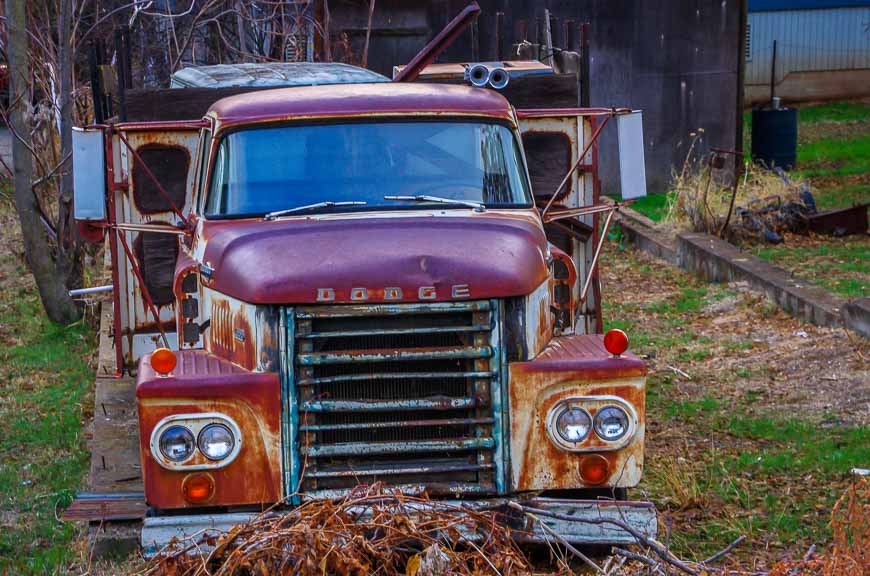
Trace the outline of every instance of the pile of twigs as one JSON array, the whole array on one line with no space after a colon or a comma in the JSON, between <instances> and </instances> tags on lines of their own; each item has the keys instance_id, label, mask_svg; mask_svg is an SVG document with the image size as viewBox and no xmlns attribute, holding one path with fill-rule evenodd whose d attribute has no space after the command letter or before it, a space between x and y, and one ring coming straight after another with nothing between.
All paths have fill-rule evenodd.
<instances>
[{"instance_id":1,"label":"pile of twigs","mask_svg":"<svg viewBox=\"0 0 870 576\"><path fill-rule=\"evenodd\" d=\"M386 492L378 487L362 488L339 501L325 500L309 501L288 512L277 514L265 512L248 523L237 526L216 541L212 550L204 553L193 543L167 550L153 561L145 574L183 576L239 574L262 576L277 574L407 574L417 576L441 574L514 574L531 572L529 562L512 538L510 529L496 522L496 513L467 511L461 516L452 513L448 506L433 506L429 499Z\"/></svg>"},{"instance_id":2,"label":"pile of twigs","mask_svg":"<svg viewBox=\"0 0 870 576\"><path fill-rule=\"evenodd\" d=\"M340 500L310 500L289 511L268 511L218 537L194 536L191 540L173 543L147 565L145 576L192 576L298 574L308 575L339 574L403 574L407 576L555 573L574 573L579 566L605 576L652 574L683 574L694 575L718 573L712 566L745 540L742 536L722 551L700 563L680 560L663 544L640 533L620 520L569 516L512 502L497 509L477 510L386 490L381 484L359 488ZM637 552L618 547L604 562L591 559L543 523L545 517L566 521L616 524L637 539ZM512 515L514 526L540 527L551 552L544 566L535 566L518 543L530 534L511 527L505 515Z\"/></svg>"}]
</instances>

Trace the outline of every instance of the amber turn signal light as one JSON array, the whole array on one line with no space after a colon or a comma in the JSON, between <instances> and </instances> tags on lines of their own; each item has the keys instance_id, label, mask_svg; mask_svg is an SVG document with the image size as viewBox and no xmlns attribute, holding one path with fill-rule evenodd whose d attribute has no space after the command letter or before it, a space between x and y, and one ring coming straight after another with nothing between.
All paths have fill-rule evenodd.
<instances>
[{"instance_id":1,"label":"amber turn signal light","mask_svg":"<svg viewBox=\"0 0 870 576\"><path fill-rule=\"evenodd\" d=\"M614 356L619 356L627 350L628 346L628 337L622 330L616 329L611 329L604 335L604 339L603 341L605 349Z\"/></svg>"},{"instance_id":2,"label":"amber turn signal light","mask_svg":"<svg viewBox=\"0 0 870 576\"><path fill-rule=\"evenodd\" d=\"M184 499L188 502L194 504L204 503L211 499L214 494L215 488L214 480L210 475L202 473L197 473L186 477L182 484L182 490Z\"/></svg>"},{"instance_id":3,"label":"amber turn signal light","mask_svg":"<svg viewBox=\"0 0 870 576\"><path fill-rule=\"evenodd\" d=\"M175 353L167 348L159 348L153 352L150 359L151 366L156 372L162 375L167 375L176 367L177 361Z\"/></svg>"},{"instance_id":4,"label":"amber turn signal light","mask_svg":"<svg viewBox=\"0 0 870 576\"><path fill-rule=\"evenodd\" d=\"M585 456L581 459L579 469L582 480L587 484L594 485L598 485L602 483L608 478L609 472L609 464L606 458L598 454Z\"/></svg>"}]
</instances>

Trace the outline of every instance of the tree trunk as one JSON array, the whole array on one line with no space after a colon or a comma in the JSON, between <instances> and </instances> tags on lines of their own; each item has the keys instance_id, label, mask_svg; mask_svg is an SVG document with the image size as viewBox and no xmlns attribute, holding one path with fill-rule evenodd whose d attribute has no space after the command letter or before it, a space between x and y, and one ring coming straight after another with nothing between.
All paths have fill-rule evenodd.
<instances>
[{"instance_id":1,"label":"tree trunk","mask_svg":"<svg viewBox=\"0 0 870 576\"><path fill-rule=\"evenodd\" d=\"M73 91L73 50L71 37L73 0L60 0L60 12L58 20L58 54L60 105L60 153L62 161L58 203L58 249L56 263L57 277L68 288L79 288L82 283L82 259L75 226L73 207L72 133L73 119L72 95Z\"/></svg>"},{"instance_id":2,"label":"tree trunk","mask_svg":"<svg viewBox=\"0 0 870 576\"><path fill-rule=\"evenodd\" d=\"M26 0L6 0L8 42L7 47L10 87L10 115L12 132L18 136L12 139L15 206L20 220L27 262L35 278L42 302L48 316L52 321L65 324L71 323L80 317L79 310L69 296L62 278L58 276L45 230L40 221L39 212L32 189L33 160L31 155L30 130L30 114L31 100L29 84L31 62L28 48Z\"/></svg>"}]
</instances>

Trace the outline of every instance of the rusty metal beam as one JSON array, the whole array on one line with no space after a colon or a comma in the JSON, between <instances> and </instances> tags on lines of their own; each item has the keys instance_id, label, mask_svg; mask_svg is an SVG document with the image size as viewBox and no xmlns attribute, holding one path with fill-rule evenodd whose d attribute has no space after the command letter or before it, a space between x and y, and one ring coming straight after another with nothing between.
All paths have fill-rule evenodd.
<instances>
[{"instance_id":1,"label":"rusty metal beam","mask_svg":"<svg viewBox=\"0 0 870 576\"><path fill-rule=\"evenodd\" d=\"M416 80L424 68L434 61L440 53L448 47L481 12L480 6L475 2L471 2L452 20L400 71L394 79L395 82L410 82Z\"/></svg>"}]
</instances>

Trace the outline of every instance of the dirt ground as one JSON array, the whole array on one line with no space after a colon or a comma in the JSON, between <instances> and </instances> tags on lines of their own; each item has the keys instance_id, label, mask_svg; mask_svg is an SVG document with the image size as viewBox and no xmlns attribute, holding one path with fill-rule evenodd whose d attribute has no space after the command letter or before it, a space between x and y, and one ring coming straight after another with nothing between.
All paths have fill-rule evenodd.
<instances>
[{"instance_id":1,"label":"dirt ground","mask_svg":"<svg viewBox=\"0 0 870 576\"><path fill-rule=\"evenodd\" d=\"M796 320L758 294L741 285L708 285L673 267L632 249L620 250L611 244L603 260L602 281L606 325L624 328L634 342L632 348L649 363L646 470L639 491L656 502L675 549L687 557L700 558L743 534L748 540L728 557L739 569L760 570L783 558L799 558L811 544L823 549L829 540L829 513L837 494L851 483L849 468L870 466L870 444L867 433L870 422L870 342L843 330L819 327Z\"/></svg>"}]
</instances>

